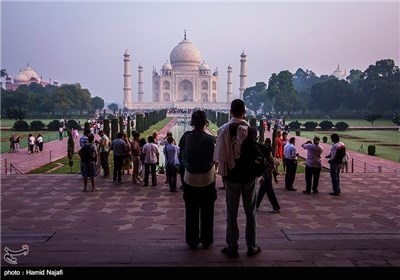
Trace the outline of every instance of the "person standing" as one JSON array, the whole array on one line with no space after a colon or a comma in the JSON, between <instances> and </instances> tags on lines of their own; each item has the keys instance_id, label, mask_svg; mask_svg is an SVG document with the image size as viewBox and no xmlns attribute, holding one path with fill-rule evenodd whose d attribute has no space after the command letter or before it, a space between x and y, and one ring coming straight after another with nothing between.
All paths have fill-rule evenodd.
<instances>
[{"instance_id":1,"label":"person standing","mask_svg":"<svg viewBox=\"0 0 400 280\"><path fill-rule=\"evenodd\" d=\"M214 207L217 196L216 185L216 176L213 157L214 155L214 140L213 136L205 132L205 127L209 125L205 112L201 110L195 110L191 116L191 125L194 130L185 132L181 138L179 144L180 151L185 168L183 197L185 202L186 226L186 243L192 249L197 249L200 242L205 250L214 242L213 234L214 224Z\"/></svg>"},{"instance_id":2,"label":"person standing","mask_svg":"<svg viewBox=\"0 0 400 280\"><path fill-rule=\"evenodd\" d=\"M174 144L174 140L172 136L168 136L170 137L167 137L167 143L164 147L163 151L165 159L166 177L167 177L170 190L170 192L176 192L177 190L177 172L179 168L179 161L178 157L179 151L179 147Z\"/></svg>"},{"instance_id":3,"label":"person standing","mask_svg":"<svg viewBox=\"0 0 400 280\"><path fill-rule=\"evenodd\" d=\"M315 136L312 142L310 140L303 144L302 143L302 147L307 150L306 166L305 173L306 189L302 192L306 194L311 194L311 188L314 195L318 193L318 186L320 174L322 166L321 161L321 156L324 149L319 145L320 139L318 136Z\"/></svg>"},{"instance_id":4,"label":"person standing","mask_svg":"<svg viewBox=\"0 0 400 280\"><path fill-rule=\"evenodd\" d=\"M330 165L330 173L333 191L328 194L335 196L339 196L341 192L340 185L340 176L339 176L342 165L343 159L346 153L346 148L344 143L339 141L340 139L338 134L335 133L331 135L331 140L333 144L329 155L325 157L330 159L327 161Z\"/></svg>"},{"instance_id":5,"label":"person standing","mask_svg":"<svg viewBox=\"0 0 400 280\"><path fill-rule=\"evenodd\" d=\"M126 153L126 146L124 140L122 139L123 135L120 131L117 134L117 138L116 138L112 141L110 149L113 151L114 166L113 173L113 181L114 183L119 182L117 183L122 183L121 174L122 173L123 159Z\"/></svg>"},{"instance_id":6,"label":"person standing","mask_svg":"<svg viewBox=\"0 0 400 280\"><path fill-rule=\"evenodd\" d=\"M254 175L250 167L250 158L247 152L240 152L249 146L254 147L257 134L256 128L250 126L245 120L245 105L242 99L236 99L231 102L230 112L232 117L230 121L219 128L217 132L217 139L215 151L215 161L218 165L218 173L222 176L226 176L225 184L226 188L225 192L227 209L226 246L220 251L229 257L237 258L239 256L238 249L239 230L237 218L241 196L246 217L246 222L245 237L248 256L253 256L261 252L261 248L257 245L256 238L256 192L255 185L256 175Z\"/></svg>"},{"instance_id":7,"label":"person standing","mask_svg":"<svg viewBox=\"0 0 400 280\"><path fill-rule=\"evenodd\" d=\"M147 142L143 147L142 152L144 155L144 163L145 167L144 180L144 186L148 186L150 172L151 174L152 182L152 186L157 186L157 180L156 171L157 167L159 164L159 153L157 144L154 143L155 140L153 136L148 136L148 140Z\"/></svg>"},{"instance_id":8,"label":"person standing","mask_svg":"<svg viewBox=\"0 0 400 280\"><path fill-rule=\"evenodd\" d=\"M108 137L104 132L105 131L101 130L99 132L100 139L98 143L99 143L99 147L100 161L102 168L104 172L103 178L109 178L110 176L109 160L108 160L111 143Z\"/></svg>"},{"instance_id":9,"label":"person standing","mask_svg":"<svg viewBox=\"0 0 400 280\"><path fill-rule=\"evenodd\" d=\"M84 154L87 152L87 156L84 155L81 159L83 168L83 177L84 187L83 192L86 192L87 188L88 178L90 178L92 188L92 192L96 191L100 190L99 189L95 187L95 184L94 179L96 176L96 166L97 158L98 156L96 147L94 143L94 136L95 135L91 134L88 137L88 142L81 148Z\"/></svg>"},{"instance_id":10,"label":"person standing","mask_svg":"<svg viewBox=\"0 0 400 280\"><path fill-rule=\"evenodd\" d=\"M38 134L37 139L38 147L40 152L43 152L43 138L41 134Z\"/></svg>"},{"instance_id":11,"label":"person standing","mask_svg":"<svg viewBox=\"0 0 400 280\"><path fill-rule=\"evenodd\" d=\"M63 126L60 126L59 129L59 139L60 141L63 140Z\"/></svg>"},{"instance_id":12,"label":"person standing","mask_svg":"<svg viewBox=\"0 0 400 280\"><path fill-rule=\"evenodd\" d=\"M139 140L140 142L140 135L141 134L136 131L132 131L132 135L133 139L131 142L131 146L132 162L133 166L132 179L133 184L136 184L142 182L142 180L139 175L139 172L141 168L141 164L140 160L141 150Z\"/></svg>"},{"instance_id":13,"label":"person standing","mask_svg":"<svg viewBox=\"0 0 400 280\"><path fill-rule=\"evenodd\" d=\"M263 153L266 159L266 164L267 168L261 178L259 190L257 194L256 207L257 212L266 192L268 199L274 209L269 212L271 213L281 213L281 208L277 200L273 187L272 182L272 177L275 183L278 183L277 177L277 173L275 168L273 159L271 154L272 150L272 143L271 138L266 138L264 145L265 149L264 148Z\"/></svg>"},{"instance_id":14,"label":"person standing","mask_svg":"<svg viewBox=\"0 0 400 280\"><path fill-rule=\"evenodd\" d=\"M276 159L275 162L275 168L279 176L280 175L282 174L279 171L279 165L283 164L284 152L283 154L284 149L282 139L282 133L281 131L277 131L277 133L275 141L275 145L274 158Z\"/></svg>"},{"instance_id":15,"label":"person standing","mask_svg":"<svg viewBox=\"0 0 400 280\"><path fill-rule=\"evenodd\" d=\"M284 152L284 159L286 164L285 183L285 189L289 191L297 191L297 189L293 187L297 169L297 155L298 157L297 151L295 145L295 137L291 137L289 140L289 143L285 145Z\"/></svg>"},{"instance_id":16,"label":"person standing","mask_svg":"<svg viewBox=\"0 0 400 280\"><path fill-rule=\"evenodd\" d=\"M33 154L34 152L35 140L35 136L34 138L33 134L29 134L28 136L29 152L29 153Z\"/></svg>"}]
</instances>

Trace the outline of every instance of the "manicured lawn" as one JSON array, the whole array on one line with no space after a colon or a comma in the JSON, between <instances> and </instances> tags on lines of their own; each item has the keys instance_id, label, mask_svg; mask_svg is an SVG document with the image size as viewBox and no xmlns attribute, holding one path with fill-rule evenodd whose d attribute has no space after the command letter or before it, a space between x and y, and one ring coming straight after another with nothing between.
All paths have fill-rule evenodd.
<instances>
[{"instance_id":1,"label":"manicured lawn","mask_svg":"<svg viewBox=\"0 0 400 280\"><path fill-rule=\"evenodd\" d=\"M56 131L23 131L5 130L1 130L1 153L5 153L9 152L10 147L10 143L9 138L12 134L14 134L18 133L20 137L20 148L26 148L27 146L29 133L31 133L36 137L39 133L42 135L44 142L44 146L46 145L46 141L47 142L59 139L58 138L58 132ZM67 137L66 131L65 133L65 137Z\"/></svg>"},{"instance_id":2,"label":"manicured lawn","mask_svg":"<svg viewBox=\"0 0 400 280\"><path fill-rule=\"evenodd\" d=\"M376 145L376 156L382 158L390 160L397 162L400 162L400 132L393 130L348 130L341 132L342 131L336 132L339 134L341 142L345 143L348 149L357 152L362 150L366 154L368 150L368 145ZM316 134L322 139L323 135L328 137L328 143L331 143L330 136L333 132L331 131L301 131L301 137L304 137L312 139Z\"/></svg>"}]
</instances>

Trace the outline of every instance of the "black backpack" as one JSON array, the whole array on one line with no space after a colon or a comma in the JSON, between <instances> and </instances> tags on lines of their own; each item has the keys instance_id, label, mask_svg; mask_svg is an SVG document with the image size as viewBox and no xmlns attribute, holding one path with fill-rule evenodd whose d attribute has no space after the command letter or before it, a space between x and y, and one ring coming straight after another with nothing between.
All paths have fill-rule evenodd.
<instances>
[{"instance_id":1,"label":"black backpack","mask_svg":"<svg viewBox=\"0 0 400 280\"><path fill-rule=\"evenodd\" d=\"M346 153L346 149L344 145L340 145L337 149L336 152L335 157L332 161L332 163L338 164L342 164L343 162L343 158L345 157Z\"/></svg>"},{"instance_id":2,"label":"black backpack","mask_svg":"<svg viewBox=\"0 0 400 280\"><path fill-rule=\"evenodd\" d=\"M96 161L96 154L92 151L91 146L90 144L85 144L79 151L78 153L80 157L82 162L86 163L92 161Z\"/></svg>"},{"instance_id":3,"label":"black backpack","mask_svg":"<svg viewBox=\"0 0 400 280\"><path fill-rule=\"evenodd\" d=\"M236 164L239 169L242 172L253 177L258 177L262 176L265 172L267 168L267 160L264 154L267 153L263 150L267 148L256 141L255 137L256 131L254 127L249 127L249 131L247 137L243 142L241 146L241 155L239 160L236 160ZM235 129L237 129L237 125L234 125Z\"/></svg>"}]
</instances>

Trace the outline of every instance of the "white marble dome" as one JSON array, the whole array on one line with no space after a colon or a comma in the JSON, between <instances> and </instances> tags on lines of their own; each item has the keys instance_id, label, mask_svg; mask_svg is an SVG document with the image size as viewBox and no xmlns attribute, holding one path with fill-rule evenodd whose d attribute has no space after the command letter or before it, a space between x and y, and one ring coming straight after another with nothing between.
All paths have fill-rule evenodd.
<instances>
[{"instance_id":1,"label":"white marble dome","mask_svg":"<svg viewBox=\"0 0 400 280\"><path fill-rule=\"evenodd\" d=\"M185 39L176 46L172 51L170 55L170 61L172 65L187 64L197 65L198 66L201 62L201 55L199 50L190 42L185 38Z\"/></svg>"},{"instance_id":2,"label":"white marble dome","mask_svg":"<svg viewBox=\"0 0 400 280\"><path fill-rule=\"evenodd\" d=\"M30 80L32 79L30 78L36 78L34 79L39 80L39 76L37 74L33 69L28 66L22 70L21 73L27 77L29 81Z\"/></svg>"},{"instance_id":3,"label":"white marble dome","mask_svg":"<svg viewBox=\"0 0 400 280\"><path fill-rule=\"evenodd\" d=\"M163 70L172 70L172 65L167 61L163 64L162 69Z\"/></svg>"},{"instance_id":4,"label":"white marble dome","mask_svg":"<svg viewBox=\"0 0 400 280\"><path fill-rule=\"evenodd\" d=\"M210 70L210 68L208 64L203 60L203 62L199 67L200 70Z\"/></svg>"},{"instance_id":5,"label":"white marble dome","mask_svg":"<svg viewBox=\"0 0 400 280\"><path fill-rule=\"evenodd\" d=\"M28 79L28 77L21 72L14 77L14 82L17 83L26 83L30 81L30 79Z\"/></svg>"}]
</instances>

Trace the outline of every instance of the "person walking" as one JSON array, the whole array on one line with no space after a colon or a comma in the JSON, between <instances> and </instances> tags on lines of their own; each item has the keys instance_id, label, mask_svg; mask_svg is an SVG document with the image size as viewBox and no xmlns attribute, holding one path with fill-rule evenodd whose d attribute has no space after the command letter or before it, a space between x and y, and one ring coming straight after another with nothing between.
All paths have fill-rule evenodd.
<instances>
[{"instance_id":1,"label":"person walking","mask_svg":"<svg viewBox=\"0 0 400 280\"><path fill-rule=\"evenodd\" d=\"M329 155L325 157L330 159L327 161L330 165L330 173L333 191L328 194L335 196L339 196L341 192L340 185L340 170L342 166L343 160L346 154L346 148L344 143L340 141L339 135L337 133L333 133L331 136L331 140L333 144Z\"/></svg>"},{"instance_id":2,"label":"person walking","mask_svg":"<svg viewBox=\"0 0 400 280\"><path fill-rule=\"evenodd\" d=\"M237 218L240 200L241 196L246 217L246 222L245 237L248 256L253 256L261 252L261 248L257 245L256 238L256 220L255 216L256 210L256 193L255 184L256 176L251 169L251 159L249 149L254 148L256 140L257 131L254 127L250 127L247 121L245 121L245 105L242 99L236 99L231 102L230 112L232 119L218 129L215 152L215 161L218 165L218 173L226 178L225 182L226 188L225 192L227 209L226 246L220 251L229 257L237 258L239 256L238 249L239 230Z\"/></svg>"},{"instance_id":3,"label":"person walking","mask_svg":"<svg viewBox=\"0 0 400 280\"><path fill-rule=\"evenodd\" d=\"M307 150L306 166L305 170L305 174L306 188L303 192L305 194L311 194L311 188L314 195L318 193L318 186L320 174L322 166L321 161L321 157L323 150L322 146L319 145L320 139L318 136L315 136L313 141L310 140L302 144L302 147Z\"/></svg>"},{"instance_id":4,"label":"person walking","mask_svg":"<svg viewBox=\"0 0 400 280\"><path fill-rule=\"evenodd\" d=\"M266 193L269 201L273 208L269 213L281 213L281 208L276 197L273 187L272 182L272 177L275 183L278 183L277 174L272 156L271 154L272 150L272 143L271 138L266 138L264 145L265 149L262 151L266 159L266 164L267 168L261 178L260 182L260 186L257 194L256 207L257 212L265 194Z\"/></svg>"},{"instance_id":5,"label":"person walking","mask_svg":"<svg viewBox=\"0 0 400 280\"><path fill-rule=\"evenodd\" d=\"M183 197L185 202L185 207L186 221L185 226L186 232L185 236L187 245L192 249L196 249L200 243L205 250L214 242L213 232L214 226L214 207L217 196L216 185L216 176L214 162L214 140L213 136L205 132L205 127L209 125L205 112L201 110L195 110L191 116L191 125L194 130L185 132L181 138L179 144L180 151L185 168Z\"/></svg>"}]
</instances>

